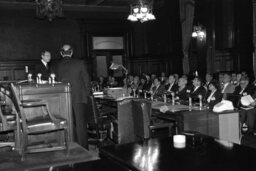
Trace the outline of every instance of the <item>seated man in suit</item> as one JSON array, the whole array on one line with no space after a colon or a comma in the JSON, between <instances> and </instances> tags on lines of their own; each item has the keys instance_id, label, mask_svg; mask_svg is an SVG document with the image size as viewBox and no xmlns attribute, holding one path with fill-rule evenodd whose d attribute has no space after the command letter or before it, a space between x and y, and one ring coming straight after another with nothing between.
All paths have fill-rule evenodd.
<instances>
[{"instance_id":1,"label":"seated man in suit","mask_svg":"<svg viewBox=\"0 0 256 171\"><path fill-rule=\"evenodd\" d=\"M204 86L207 91L209 89L209 85L212 81L213 79L213 75L209 73L206 73L205 78L205 82Z\"/></svg>"},{"instance_id":2,"label":"seated man in suit","mask_svg":"<svg viewBox=\"0 0 256 171\"><path fill-rule=\"evenodd\" d=\"M239 113L240 115L240 120L241 124L245 127L248 127L247 133L249 134L253 134L254 130L254 126L255 120L256 111L255 107L256 103L254 102L247 106L243 106L243 104L241 104L239 105L240 109ZM239 87L238 85L236 88L234 94L241 96L241 97L249 95L254 99L256 97L254 88L249 83L249 78L247 77L242 77L240 81Z\"/></svg>"},{"instance_id":3,"label":"seated man in suit","mask_svg":"<svg viewBox=\"0 0 256 171\"><path fill-rule=\"evenodd\" d=\"M178 90L178 86L175 82L175 76L171 74L172 75L169 75L168 79L168 83L165 87L167 92L176 92Z\"/></svg>"},{"instance_id":4,"label":"seated man in suit","mask_svg":"<svg viewBox=\"0 0 256 171\"><path fill-rule=\"evenodd\" d=\"M41 54L41 60L39 64L35 66L35 68L34 77L36 78L38 73L39 73L43 74L41 76L41 80L48 80L49 76L50 76L51 72L50 64L49 64L51 60L51 54L50 52L45 50Z\"/></svg>"},{"instance_id":5,"label":"seated man in suit","mask_svg":"<svg viewBox=\"0 0 256 171\"><path fill-rule=\"evenodd\" d=\"M211 81L209 84L209 90L206 94L206 96L205 101L210 109L213 109L214 106L222 100L222 93L220 91L218 84L219 83L215 81Z\"/></svg>"},{"instance_id":6,"label":"seated man in suit","mask_svg":"<svg viewBox=\"0 0 256 171\"><path fill-rule=\"evenodd\" d=\"M206 93L206 89L202 86L202 82L200 78L199 77L195 77L193 80L193 90L190 95L193 100L198 100L199 96L200 94L203 100L204 98Z\"/></svg>"},{"instance_id":7,"label":"seated man in suit","mask_svg":"<svg viewBox=\"0 0 256 171\"><path fill-rule=\"evenodd\" d=\"M228 93L233 93L235 89L235 87L232 83L231 85L231 75L227 73L225 73L223 77L223 87L221 91L222 94L223 92L223 99L226 99Z\"/></svg>"},{"instance_id":8,"label":"seated man in suit","mask_svg":"<svg viewBox=\"0 0 256 171\"><path fill-rule=\"evenodd\" d=\"M161 83L161 82L160 78L155 78L153 84L153 86L151 90L152 95L154 99L159 98L161 98L165 92L165 88Z\"/></svg>"},{"instance_id":9,"label":"seated man in suit","mask_svg":"<svg viewBox=\"0 0 256 171\"><path fill-rule=\"evenodd\" d=\"M186 78L185 77L181 77L180 79L179 77L178 86L179 88L178 89L175 93L175 99L178 100L183 101L187 101L190 93L191 93L191 89L190 88L187 84L188 82Z\"/></svg>"}]
</instances>

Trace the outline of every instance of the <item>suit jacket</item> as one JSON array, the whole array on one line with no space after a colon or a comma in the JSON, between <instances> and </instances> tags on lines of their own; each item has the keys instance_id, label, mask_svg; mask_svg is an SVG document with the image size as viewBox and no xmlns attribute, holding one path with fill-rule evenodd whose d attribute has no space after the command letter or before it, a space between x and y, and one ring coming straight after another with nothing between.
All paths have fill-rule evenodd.
<instances>
[{"instance_id":1,"label":"suit jacket","mask_svg":"<svg viewBox=\"0 0 256 171\"><path fill-rule=\"evenodd\" d=\"M75 103L86 103L88 102L87 97L91 94L89 74L88 73L87 68L84 62L84 61L68 57L64 57L64 58L60 60L57 64L55 74L56 72L56 77L58 81L64 82L68 82L71 84L72 102Z\"/></svg>"},{"instance_id":2,"label":"suit jacket","mask_svg":"<svg viewBox=\"0 0 256 171\"><path fill-rule=\"evenodd\" d=\"M206 94L206 89L202 86L200 86L200 87L195 90L197 91L192 91L190 95L192 98L193 99L198 99L198 95L202 95L202 99L204 99Z\"/></svg>"},{"instance_id":3,"label":"suit jacket","mask_svg":"<svg viewBox=\"0 0 256 171\"><path fill-rule=\"evenodd\" d=\"M229 83L224 90L223 94L224 93L233 93L235 89L235 86L233 84Z\"/></svg>"},{"instance_id":4,"label":"suit jacket","mask_svg":"<svg viewBox=\"0 0 256 171\"><path fill-rule=\"evenodd\" d=\"M191 88L188 86L185 87L181 90L176 92L176 97L180 98L178 99L184 101L188 100L189 95L191 92Z\"/></svg>"},{"instance_id":5,"label":"suit jacket","mask_svg":"<svg viewBox=\"0 0 256 171\"><path fill-rule=\"evenodd\" d=\"M35 78L36 78L38 73L41 73L42 75L41 79L44 80L48 80L49 77L51 73L51 68L49 64L46 65L48 65L47 69L45 66L42 62L41 60L40 63L35 66L34 77Z\"/></svg>"},{"instance_id":6,"label":"suit jacket","mask_svg":"<svg viewBox=\"0 0 256 171\"><path fill-rule=\"evenodd\" d=\"M215 105L221 101L223 96L223 95L220 90L217 90L217 92L216 90L210 99L209 103L207 100L210 95L211 95L211 91L208 91L205 97L205 101L208 105L210 109L213 109L214 105Z\"/></svg>"},{"instance_id":7,"label":"suit jacket","mask_svg":"<svg viewBox=\"0 0 256 171\"><path fill-rule=\"evenodd\" d=\"M234 94L237 95L246 96L244 95L249 95L253 96L254 94L254 88L252 86L248 85L247 86L242 92L242 90L241 86L237 86L235 89Z\"/></svg>"},{"instance_id":8,"label":"suit jacket","mask_svg":"<svg viewBox=\"0 0 256 171\"><path fill-rule=\"evenodd\" d=\"M175 83L174 83L171 88L170 90L171 92L175 92L178 91L178 85ZM168 88L169 90L170 85L171 84L167 84L165 87L167 92Z\"/></svg>"},{"instance_id":9,"label":"suit jacket","mask_svg":"<svg viewBox=\"0 0 256 171\"><path fill-rule=\"evenodd\" d=\"M154 98L161 97L163 95L165 91L165 87L162 85L160 85L156 90L156 87L154 87L152 88L153 92L153 96Z\"/></svg>"}]
</instances>

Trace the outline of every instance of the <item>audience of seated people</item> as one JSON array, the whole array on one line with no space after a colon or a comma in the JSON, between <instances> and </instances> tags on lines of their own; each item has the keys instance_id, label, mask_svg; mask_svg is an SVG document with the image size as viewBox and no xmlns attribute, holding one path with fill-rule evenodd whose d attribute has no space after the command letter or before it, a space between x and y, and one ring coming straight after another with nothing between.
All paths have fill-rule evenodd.
<instances>
[{"instance_id":1,"label":"audience of seated people","mask_svg":"<svg viewBox=\"0 0 256 171\"><path fill-rule=\"evenodd\" d=\"M111 87L122 86L129 89L132 96L136 94L136 98L137 97L145 98L145 94L148 94L147 98L150 98L154 100L163 100L165 93L170 100L174 96L175 100L184 101L188 101L188 98L191 97L195 99L201 96L204 103L211 109L218 103L222 100L227 98L227 96L232 95L242 97L242 96L251 95L252 99L256 98L256 81L250 82L248 74L245 72L235 73L237 72L221 72L216 74L206 73L204 77L204 81L199 77L191 77L187 75L182 75L180 78L179 75L175 73L167 75L163 72L158 75L154 73L149 74L143 73L141 76L137 75L130 74L127 79L121 79L124 81L116 81L115 77L109 76L108 81L106 81L104 77L99 77L98 82L98 88L101 92L104 88ZM241 125L247 125L249 134L252 134L254 130L254 126L256 111L256 102L250 104L250 106L243 106L240 102L239 105L235 104L233 105L239 109Z\"/></svg>"}]
</instances>

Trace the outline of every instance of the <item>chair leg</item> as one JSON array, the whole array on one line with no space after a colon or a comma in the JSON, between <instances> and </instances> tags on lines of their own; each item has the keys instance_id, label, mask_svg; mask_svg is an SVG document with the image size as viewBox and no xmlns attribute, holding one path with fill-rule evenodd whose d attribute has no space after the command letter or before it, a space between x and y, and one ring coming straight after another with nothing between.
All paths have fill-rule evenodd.
<instances>
[{"instance_id":1,"label":"chair leg","mask_svg":"<svg viewBox=\"0 0 256 171\"><path fill-rule=\"evenodd\" d=\"M69 142L67 129L64 129L64 138L65 139L64 142L65 140L64 144L65 142L66 151L69 152Z\"/></svg>"}]
</instances>

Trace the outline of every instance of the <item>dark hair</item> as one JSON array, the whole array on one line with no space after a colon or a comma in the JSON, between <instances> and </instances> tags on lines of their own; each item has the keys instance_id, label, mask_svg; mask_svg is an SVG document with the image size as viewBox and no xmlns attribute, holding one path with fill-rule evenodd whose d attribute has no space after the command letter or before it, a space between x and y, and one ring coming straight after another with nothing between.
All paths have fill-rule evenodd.
<instances>
[{"instance_id":1,"label":"dark hair","mask_svg":"<svg viewBox=\"0 0 256 171\"><path fill-rule=\"evenodd\" d=\"M47 52L51 53L47 50L43 50L41 53L41 56L45 54Z\"/></svg>"},{"instance_id":2,"label":"dark hair","mask_svg":"<svg viewBox=\"0 0 256 171\"><path fill-rule=\"evenodd\" d=\"M202 83L202 79L199 77L194 77L194 79L196 79L200 82Z\"/></svg>"}]
</instances>

